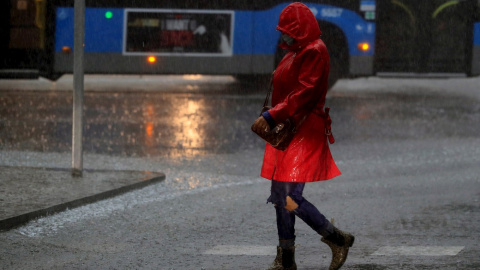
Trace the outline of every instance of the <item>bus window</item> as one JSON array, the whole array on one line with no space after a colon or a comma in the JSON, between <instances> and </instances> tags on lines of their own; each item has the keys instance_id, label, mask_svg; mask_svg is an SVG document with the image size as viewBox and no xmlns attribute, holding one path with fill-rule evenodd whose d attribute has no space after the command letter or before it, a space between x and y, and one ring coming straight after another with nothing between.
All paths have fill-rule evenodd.
<instances>
[{"instance_id":1,"label":"bus window","mask_svg":"<svg viewBox=\"0 0 480 270\"><path fill-rule=\"evenodd\" d=\"M384 1L378 3L378 18L376 46L376 69L381 71L396 72L406 72L410 70L413 62L415 61L415 37L417 34L416 24L418 19L413 8L408 1L395 0L393 1Z\"/></svg>"},{"instance_id":2,"label":"bus window","mask_svg":"<svg viewBox=\"0 0 480 270\"><path fill-rule=\"evenodd\" d=\"M0 31L0 48L2 49L0 53L0 69L10 70L19 69L35 69L38 65L46 43L46 35L45 31L46 21L46 0L9 0L1 2L0 6L2 18L1 20L3 24ZM36 75L36 72L31 73Z\"/></svg>"},{"instance_id":3,"label":"bus window","mask_svg":"<svg viewBox=\"0 0 480 270\"><path fill-rule=\"evenodd\" d=\"M229 56L232 52L230 43L232 42L231 32L233 13L226 11L190 12L187 10L177 10L176 12L157 10L153 11L145 10L134 10L132 11L127 11L127 22L125 54L140 54L144 53L169 54L173 55L179 53L189 55L198 55L207 54L222 55Z\"/></svg>"},{"instance_id":4,"label":"bus window","mask_svg":"<svg viewBox=\"0 0 480 270\"><path fill-rule=\"evenodd\" d=\"M379 13L377 23L376 72L437 73L465 73L468 69L468 65L471 53L472 21L471 22L473 7L470 1L433 0L420 2L413 0L391 0L378 2Z\"/></svg>"},{"instance_id":5,"label":"bus window","mask_svg":"<svg viewBox=\"0 0 480 270\"><path fill-rule=\"evenodd\" d=\"M470 20L466 14L468 14L468 2L452 1L436 1L436 5L430 10L431 27L429 55L424 57L428 57L428 70L431 72L440 72L448 68L452 72L460 72L464 71L467 63L465 57L471 45L471 41L466 39L466 33L472 32L469 28Z\"/></svg>"}]
</instances>

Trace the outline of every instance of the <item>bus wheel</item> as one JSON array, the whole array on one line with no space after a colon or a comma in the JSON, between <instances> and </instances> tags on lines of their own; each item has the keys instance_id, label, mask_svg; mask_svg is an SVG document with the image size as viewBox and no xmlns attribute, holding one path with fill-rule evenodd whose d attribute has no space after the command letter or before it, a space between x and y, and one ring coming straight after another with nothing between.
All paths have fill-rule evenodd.
<instances>
[{"instance_id":1,"label":"bus wheel","mask_svg":"<svg viewBox=\"0 0 480 270\"><path fill-rule=\"evenodd\" d=\"M61 73L41 73L40 76L52 81L56 81L65 74Z\"/></svg>"},{"instance_id":2,"label":"bus wheel","mask_svg":"<svg viewBox=\"0 0 480 270\"><path fill-rule=\"evenodd\" d=\"M268 84L270 80L271 76L270 74L236 74L238 75L234 75L234 76L239 83L243 85L258 86L263 86Z\"/></svg>"},{"instance_id":3,"label":"bus wheel","mask_svg":"<svg viewBox=\"0 0 480 270\"><path fill-rule=\"evenodd\" d=\"M336 83L340 78L341 76L340 68L339 66L338 59L336 59L332 57L330 57L331 64L330 65L330 71L328 81L328 89L330 90Z\"/></svg>"},{"instance_id":4,"label":"bus wheel","mask_svg":"<svg viewBox=\"0 0 480 270\"><path fill-rule=\"evenodd\" d=\"M345 36L342 31L342 30L336 27L331 24L323 22L319 22L320 27L322 31L322 36L321 38L324 42L329 52L330 63L329 84L329 89L331 89L339 79L347 76L348 72L348 47Z\"/></svg>"}]
</instances>

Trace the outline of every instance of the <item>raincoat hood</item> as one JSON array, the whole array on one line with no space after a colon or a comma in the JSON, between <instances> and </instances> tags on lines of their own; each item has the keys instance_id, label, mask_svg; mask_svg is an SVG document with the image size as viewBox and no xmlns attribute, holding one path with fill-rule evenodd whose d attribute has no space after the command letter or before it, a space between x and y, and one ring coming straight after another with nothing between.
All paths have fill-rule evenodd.
<instances>
[{"instance_id":1,"label":"raincoat hood","mask_svg":"<svg viewBox=\"0 0 480 270\"><path fill-rule=\"evenodd\" d=\"M301 49L311 42L320 38L321 32L315 17L307 6L299 2L295 2L284 8L280 15L278 25L276 29L294 38L296 41L291 47L284 42L280 43L280 47L291 50Z\"/></svg>"}]
</instances>

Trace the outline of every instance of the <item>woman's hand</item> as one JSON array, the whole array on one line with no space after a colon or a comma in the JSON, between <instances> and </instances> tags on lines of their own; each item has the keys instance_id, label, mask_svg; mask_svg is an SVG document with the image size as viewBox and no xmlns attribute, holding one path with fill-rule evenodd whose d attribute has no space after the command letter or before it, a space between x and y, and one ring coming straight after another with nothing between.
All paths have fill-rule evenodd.
<instances>
[{"instance_id":1,"label":"woman's hand","mask_svg":"<svg viewBox=\"0 0 480 270\"><path fill-rule=\"evenodd\" d=\"M257 118L253 125L253 130L258 133L264 132L268 132L270 131L270 127L268 123L263 116L261 116Z\"/></svg>"}]
</instances>

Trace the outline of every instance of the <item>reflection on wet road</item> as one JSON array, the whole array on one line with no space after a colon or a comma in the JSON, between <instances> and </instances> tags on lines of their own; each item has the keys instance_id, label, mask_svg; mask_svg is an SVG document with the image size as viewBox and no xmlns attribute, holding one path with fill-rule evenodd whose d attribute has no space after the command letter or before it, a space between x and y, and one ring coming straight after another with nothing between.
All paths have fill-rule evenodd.
<instances>
[{"instance_id":1,"label":"reflection on wet road","mask_svg":"<svg viewBox=\"0 0 480 270\"><path fill-rule=\"evenodd\" d=\"M158 155L167 156L185 156L212 153L232 152L244 147L261 146L261 141L256 141L248 127L258 113L262 98L241 85L227 81L214 85L197 85L189 82L182 91L124 91L85 92L85 118L84 148L85 152L140 156ZM0 96L0 145L1 149L44 151L55 152L70 151L71 143L72 93L64 91L1 91ZM219 87L223 88L219 91L211 91ZM201 87L205 87L208 91L202 91Z\"/></svg>"},{"instance_id":2,"label":"reflection on wet road","mask_svg":"<svg viewBox=\"0 0 480 270\"><path fill-rule=\"evenodd\" d=\"M250 125L258 114L263 102L264 91L262 86L255 85L245 86L231 80L196 83L195 78L182 78L177 87L167 91L147 91L132 89L128 91L86 91L85 96L85 117L84 152L132 156L192 156L210 153L233 153L241 149L263 147L263 143L250 132ZM431 92L381 92L347 92L337 89L328 94L327 106L332 107L333 129L337 142L356 140L374 140L425 137L435 138L457 136L466 137L479 135L480 127L475 122L480 116L478 101L460 96L445 97ZM8 90L0 92L0 150L27 150L51 152L71 151L72 92L66 91L51 91Z\"/></svg>"}]
</instances>

